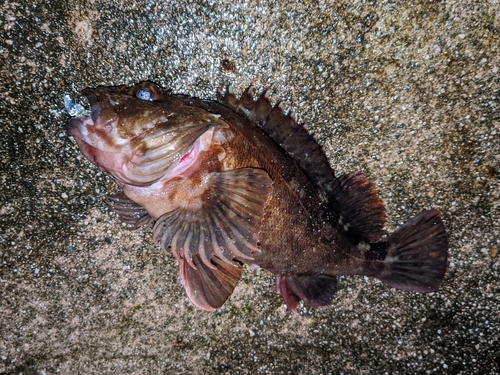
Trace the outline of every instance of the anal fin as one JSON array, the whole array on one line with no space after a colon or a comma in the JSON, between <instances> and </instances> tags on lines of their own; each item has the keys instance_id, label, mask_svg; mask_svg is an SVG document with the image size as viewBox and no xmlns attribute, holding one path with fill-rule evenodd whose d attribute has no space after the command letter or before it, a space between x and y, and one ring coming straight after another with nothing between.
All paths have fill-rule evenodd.
<instances>
[{"instance_id":1,"label":"anal fin","mask_svg":"<svg viewBox=\"0 0 500 375\"><path fill-rule=\"evenodd\" d=\"M314 275L316 276L300 275L290 276L276 275L277 290L283 297L287 306L293 313L297 313L297 306L301 300L314 309L324 306L329 305L335 296L337 289L337 278L332 276L324 275Z\"/></svg>"}]
</instances>

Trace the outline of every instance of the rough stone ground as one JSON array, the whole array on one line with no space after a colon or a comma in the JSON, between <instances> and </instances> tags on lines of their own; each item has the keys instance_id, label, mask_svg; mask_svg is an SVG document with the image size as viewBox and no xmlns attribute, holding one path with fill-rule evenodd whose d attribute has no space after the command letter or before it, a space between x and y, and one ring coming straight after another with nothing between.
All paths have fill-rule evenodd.
<instances>
[{"instance_id":1,"label":"rough stone ground","mask_svg":"<svg viewBox=\"0 0 500 375\"><path fill-rule=\"evenodd\" d=\"M30 1L4 1L0 6L0 206L0 373L15 374L147 374L407 374L412 373L495 374L500 372L500 308L499 303L500 129L499 106L500 6L498 0L423 1L245 1L239 5L213 1L171 1L38 0ZM149 228L129 233L104 207L103 196L115 187L109 179L84 160L63 129L67 117L61 104L64 93L76 96L86 86L132 83L148 79L179 92L214 99L216 89L230 82L239 93L252 81L258 88L273 87L273 100L280 98L315 132L339 174L362 168L374 180L386 204L390 231L424 208L439 207L449 230L450 248L449 270L441 291L427 295L406 294L362 277L342 278L338 297L331 306L315 311L303 307L297 317L289 313L274 290L273 278L267 272L247 270L233 297L215 313L202 312L191 306L178 279L176 262L153 245Z\"/></svg>"}]
</instances>

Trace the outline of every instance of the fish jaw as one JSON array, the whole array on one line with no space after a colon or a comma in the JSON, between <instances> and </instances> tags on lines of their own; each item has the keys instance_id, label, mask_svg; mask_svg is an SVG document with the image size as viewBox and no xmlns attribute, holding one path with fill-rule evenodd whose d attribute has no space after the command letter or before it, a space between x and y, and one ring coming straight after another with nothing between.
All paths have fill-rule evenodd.
<instances>
[{"instance_id":1,"label":"fish jaw","mask_svg":"<svg viewBox=\"0 0 500 375\"><path fill-rule=\"evenodd\" d=\"M99 167L100 170L108 173L113 176L117 174L121 167L127 163L127 155L123 153L121 148L111 142L105 131L94 128L94 123L90 117L73 118L68 121L67 132L73 137L84 156L90 161Z\"/></svg>"}]
</instances>

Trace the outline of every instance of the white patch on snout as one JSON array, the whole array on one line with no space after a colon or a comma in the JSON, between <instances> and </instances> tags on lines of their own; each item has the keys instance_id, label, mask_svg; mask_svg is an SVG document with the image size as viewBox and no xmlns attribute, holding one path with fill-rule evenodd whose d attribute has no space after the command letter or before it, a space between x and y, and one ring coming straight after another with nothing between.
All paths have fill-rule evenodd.
<instances>
[{"instance_id":1,"label":"white patch on snout","mask_svg":"<svg viewBox=\"0 0 500 375\"><path fill-rule=\"evenodd\" d=\"M88 136L89 132L87 127L85 123L84 126L79 126L79 129L82 135L84 136Z\"/></svg>"}]
</instances>

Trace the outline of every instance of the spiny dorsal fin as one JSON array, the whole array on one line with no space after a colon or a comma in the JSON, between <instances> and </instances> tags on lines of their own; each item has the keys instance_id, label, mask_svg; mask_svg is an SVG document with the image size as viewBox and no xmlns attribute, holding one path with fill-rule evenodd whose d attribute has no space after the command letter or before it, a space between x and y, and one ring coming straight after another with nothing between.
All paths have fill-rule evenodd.
<instances>
[{"instance_id":1,"label":"spiny dorsal fin","mask_svg":"<svg viewBox=\"0 0 500 375\"><path fill-rule=\"evenodd\" d=\"M229 86L224 93L218 93L218 100L223 104L244 115L255 123L290 155L304 172L326 195L330 204L339 216L339 224L347 229L347 234L358 240L377 242L383 234L383 227L386 219L384 206L376 191L374 186L362 172L355 172L336 178L327 158L322 149L313 136L309 134L302 124L298 124L292 113L285 114L281 102L272 107L269 100L269 90L265 90L255 101L253 97L254 91L250 85L237 100Z\"/></svg>"},{"instance_id":2,"label":"spiny dorsal fin","mask_svg":"<svg viewBox=\"0 0 500 375\"><path fill-rule=\"evenodd\" d=\"M219 92L217 95L219 102L244 115L259 125L262 130L285 150L290 155L309 178L328 195L331 190L330 186L335 177L328 160L322 149L313 136L309 134L302 124L298 124L291 113L285 114L281 103L278 103L273 107L270 102L269 97L269 90L265 90L255 101L253 98L254 91L253 86L249 86L244 92L238 100L229 87L228 87L224 93Z\"/></svg>"}]
</instances>

